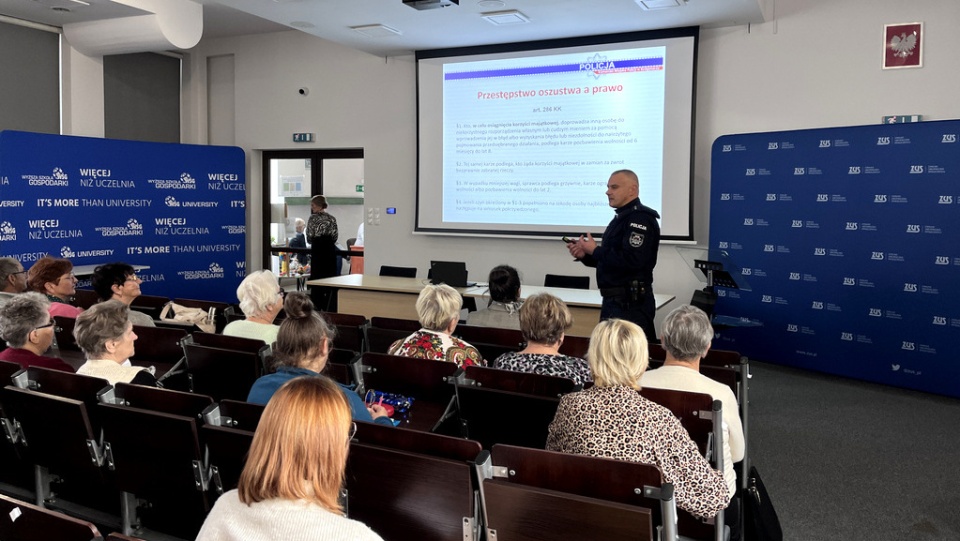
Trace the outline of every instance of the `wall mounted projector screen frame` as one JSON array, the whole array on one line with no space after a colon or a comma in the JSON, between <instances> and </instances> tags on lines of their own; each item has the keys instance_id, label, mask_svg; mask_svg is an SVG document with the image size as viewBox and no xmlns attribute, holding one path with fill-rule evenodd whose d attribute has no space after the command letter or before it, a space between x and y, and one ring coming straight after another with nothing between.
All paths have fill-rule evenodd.
<instances>
[{"instance_id":1,"label":"wall mounted projector screen frame","mask_svg":"<svg viewBox=\"0 0 960 541\"><path fill-rule=\"evenodd\" d=\"M663 240L693 241L693 139L698 27L667 30L417 52L418 162L416 232L448 235L549 238L586 233L600 234L613 216L604 192L611 172L631 168L640 176L640 200L660 213Z\"/></svg>"}]
</instances>

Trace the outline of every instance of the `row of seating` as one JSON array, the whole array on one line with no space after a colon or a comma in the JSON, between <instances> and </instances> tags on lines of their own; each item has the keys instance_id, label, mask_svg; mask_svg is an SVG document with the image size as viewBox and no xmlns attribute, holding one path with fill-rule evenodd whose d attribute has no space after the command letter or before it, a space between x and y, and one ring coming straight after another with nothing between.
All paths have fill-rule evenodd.
<instances>
[{"instance_id":1,"label":"row of seating","mask_svg":"<svg viewBox=\"0 0 960 541\"><path fill-rule=\"evenodd\" d=\"M0 539L7 541L35 541L39 539L65 541L144 541L144 540L114 532L104 538L98 529L92 522L81 520L13 498L0 494Z\"/></svg>"},{"instance_id":2,"label":"row of seating","mask_svg":"<svg viewBox=\"0 0 960 541\"><path fill-rule=\"evenodd\" d=\"M659 473L650 466L565 455L422 432L360 423L347 474L347 502L350 516L367 523L387 539L447 539L484 528L488 535L525 539L534 534L553 539L589 539L587 532L610 532L618 538L648 539L652 523L669 527L674 521L658 519L660 508L646 509L639 494L654 495L659 487ZM122 384L111 388L102 380L34 368L16 373L15 386L7 386L0 395L5 426L17 427L12 440L37 470L38 486L49 487L54 472L71 479L98 479L122 492L122 527L128 535L142 518L147 526L167 525L156 517L174 515L187 530L173 531L174 535L192 536L216 495L235 486L263 406L225 400L216 405L209 397ZM497 379L483 379L484 371L503 375L512 373L480 368L474 375L485 384L479 387L457 374L457 390L472 388L523 395L516 391L554 393L556 389L535 385L536 376L509 384L514 391L496 389ZM720 407L703 394L704 402L677 410L683 422L702 445L710 445L710 434L697 433L696 423L703 424L705 409ZM688 516L680 522L681 533L711 539L710 530L695 532L700 523ZM512 425L518 409L495 415L486 410L486 417L497 417L500 425ZM390 372L384 365L365 354L371 373ZM714 411L714 445L720 444L719 411ZM49 488L38 492L39 505L50 497ZM541 424L543 434L552 414ZM595 509L599 522L589 522ZM153 508L137 505L147 499ZM667 497L668 517L673 504Z\"/></svg>"}]
</instances>

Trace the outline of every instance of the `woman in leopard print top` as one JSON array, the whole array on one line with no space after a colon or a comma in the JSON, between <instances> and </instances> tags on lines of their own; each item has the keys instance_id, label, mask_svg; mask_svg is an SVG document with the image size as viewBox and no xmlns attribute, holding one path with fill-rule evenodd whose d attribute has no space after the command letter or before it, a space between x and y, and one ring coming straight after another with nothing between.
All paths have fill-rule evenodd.
<instances>
[{"instance_id":1,"label":"woman in leopard print top","mask_svg":"<svg viewBox=\"0 0 960 541\"><path fill-rule=\"evenodd\" d=\"M615 319L600 322L592 334L587 356L595 384L592 388L562 397L555 419L550 423L546 449L555 451L640 462L655 465L660 469L664 481L674 484L677 506L701 518L710 517L726 507L729 501L729 495L722 472L711 468L678 420L669 410L640 396L638 382L648 363L647 343L643 331L638 325L622 320Z\"/></svg>"}]
</instances>

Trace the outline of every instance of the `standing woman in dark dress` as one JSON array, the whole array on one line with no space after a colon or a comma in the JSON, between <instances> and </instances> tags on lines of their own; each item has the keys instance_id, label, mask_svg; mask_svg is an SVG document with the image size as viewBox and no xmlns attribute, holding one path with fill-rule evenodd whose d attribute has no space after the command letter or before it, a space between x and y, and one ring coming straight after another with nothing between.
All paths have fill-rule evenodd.
<instances>
[{"instance_id":1,"label":"standing woman in dark dress","mask_svg":"<svg viewBox=\"0 0 960 541\"><path fill-rule=\"evenodd\" d=\"M326 199L322 194L311 197L311 215L307 223L305 235L311 246L311 261L310 280L340 275L337 267L336 244L338 238L338 228L336 219L326 211L327 205ZM322 310L329 308L328 303L329 290L325 288L312 288L312 295L315 306Z\"/></svg>"}]
</instances>

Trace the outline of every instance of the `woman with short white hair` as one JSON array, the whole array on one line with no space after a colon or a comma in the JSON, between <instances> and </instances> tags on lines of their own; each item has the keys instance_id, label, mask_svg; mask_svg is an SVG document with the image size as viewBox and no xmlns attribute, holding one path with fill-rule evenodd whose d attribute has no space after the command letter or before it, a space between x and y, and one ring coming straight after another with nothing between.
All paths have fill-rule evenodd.
<instances>
[{"instance_id":1,"label":"woman with short white hair","mask_svg":"<svg viewBox=\"0 0 960 541\"><path fill-rule=\"evenodd\" d=\"M722 472L711 468L678 420L669 410L642 397L638 392L640 379L649 364L648 344L643 330L633 322L617 319L599 322L591 336L587 357L595 384L590 389L562 396L555 418L548 428L547 450L640 462L657 466L666 482L674 484L677 506L701 518L711 517L727 506L730 498Z\"/></svg>"},{"instance_id":2,"label":"woman with short white hair","mask_svg":"<svg viewBox=\"0 0 960 541\"><path fill-rule=\"evenodd\" d=\"M416 304L418 318L422 328L409 336L392 344L388 351L389 354L433 360L453 362L462 367L473 365L486 365L476 348L452 335L459 321L463 298L457 290L445 284L425 286L418 297Z\"/></svg>"},{"instance_id":3,"label":"woman with short white hair","mask_svg":"<svg viewBox=\"0 0 960 541\"><path fill-rule=\"evenodd\" d=\"M264 341L267 345L271 345L276 341L279 327L273 323L283 306L284 291L279 287L277 278L270 270L262 270L251 273L243 280L237 290L240 309L247 319L230 322L223 330L223 335L255 339Z\"/></svg>"}]
</instances>

